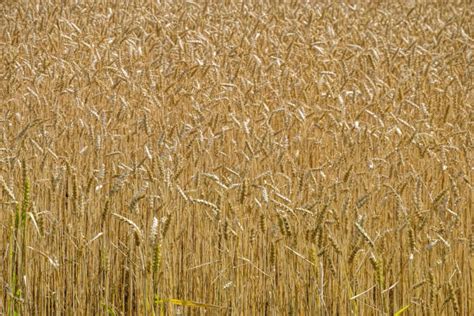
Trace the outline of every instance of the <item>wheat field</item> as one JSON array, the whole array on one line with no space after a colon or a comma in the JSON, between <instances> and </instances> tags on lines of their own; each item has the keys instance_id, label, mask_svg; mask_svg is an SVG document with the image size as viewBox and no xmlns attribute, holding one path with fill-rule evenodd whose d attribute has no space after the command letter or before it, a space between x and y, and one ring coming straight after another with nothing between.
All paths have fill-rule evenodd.
<instances>
[{"instance_id":1,"label":"wheat field","mask_svg":"<svg viewBox=\"0 0 474 316\"><path fill-rule=\"evenodd\" d=\"M474 308L473 137L474 7L471 1L357 1L350 4L315 1L7 1L1 1L0 120L0 315L472 315Z\"/></svg>"}]
</instances>

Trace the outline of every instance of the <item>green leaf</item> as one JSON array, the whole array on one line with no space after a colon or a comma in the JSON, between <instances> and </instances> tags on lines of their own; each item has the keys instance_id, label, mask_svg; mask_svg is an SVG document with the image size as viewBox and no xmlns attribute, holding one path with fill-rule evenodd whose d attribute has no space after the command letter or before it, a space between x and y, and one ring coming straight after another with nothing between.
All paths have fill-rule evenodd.
<instances>
[{"instance_id":1,"label":"green leaf","mask_svg":"<svg viewBox=\"0 0 474 316\"><path fill-rule=\"evenodd\" d=\"M157 297L156 298L156 304L161 305L165 303L170 303L175 305L191 307L206 308L222 308L222 307L214 305L202 303L200 303L188 300L174 299L161 299Z\"/></svg>"},{"instance_id":2,"label":"green leaf","mask_svg":"<svg viewBox=\"0 0 474 316\"><path fill-rule=\"evenodd\" d=\"M399 310L400 311L395 312L394 316L398 316L400 315L408 309L410 305L407 305L405 306Z\"/></svg>"}]
</instances>

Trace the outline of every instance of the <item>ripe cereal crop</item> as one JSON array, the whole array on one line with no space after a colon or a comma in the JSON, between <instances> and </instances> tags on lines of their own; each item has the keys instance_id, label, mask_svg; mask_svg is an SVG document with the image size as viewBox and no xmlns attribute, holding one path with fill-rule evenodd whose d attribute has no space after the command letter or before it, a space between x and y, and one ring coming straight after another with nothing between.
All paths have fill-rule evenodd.
<instances>
[{"instance_id":1,"label":"ripe cereal crop","mask_svg":"<svg viewBox=\"0 0 474 316\"><path fill-rule=\"evenodd\" d=\"M350 3L323 1L54 1L4 1L0 5L0 315L472 315L474 308L473 137L474 7L471 1L354 1Z\"/></svg>"}]
</instances>

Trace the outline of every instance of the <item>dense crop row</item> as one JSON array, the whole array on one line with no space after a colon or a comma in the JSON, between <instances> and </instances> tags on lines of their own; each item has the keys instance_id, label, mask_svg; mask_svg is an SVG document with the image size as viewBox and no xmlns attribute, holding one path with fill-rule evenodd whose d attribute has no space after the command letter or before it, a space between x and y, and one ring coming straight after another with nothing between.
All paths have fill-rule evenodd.
<instances>
[{"instance_id":1,"label":"dense crop row","mask_svg":"<svg viewBox=\"0 0 474 316\"><path fill-rule=\"evenodd\" d=\"M187 314L238 315L389 315L398 311L413 315L468 315L474 310L473 271L474 266L473 207L473 5L468 1L450 4L440 2L331 4L312 1L243 1L115 1L2 1L0 23L0 231L0 314L10 315L130 315Z\"/></svg>"}]
</instances>

